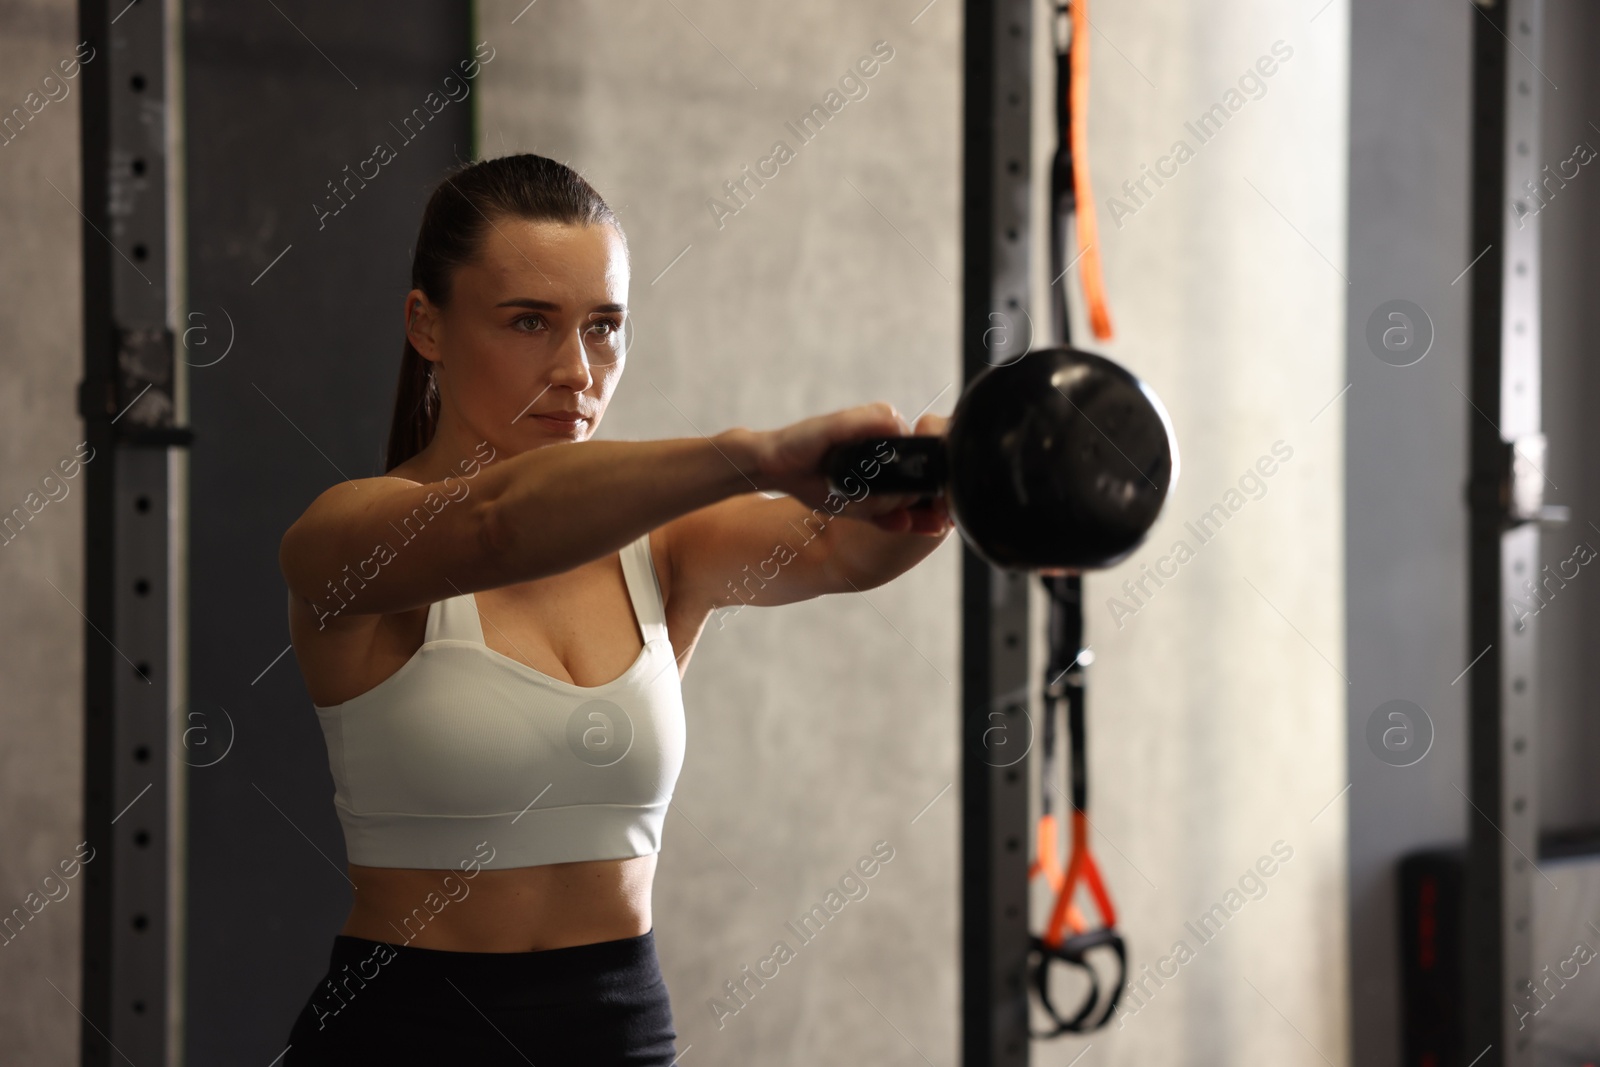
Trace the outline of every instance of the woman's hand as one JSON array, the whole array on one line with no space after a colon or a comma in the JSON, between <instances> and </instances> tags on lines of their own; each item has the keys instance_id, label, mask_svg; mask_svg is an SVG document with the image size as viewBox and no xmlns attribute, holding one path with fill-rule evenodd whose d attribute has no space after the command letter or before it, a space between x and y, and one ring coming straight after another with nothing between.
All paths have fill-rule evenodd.
<instances>
[{"instance_id":1,"label":"woman's hand","mask_svg":"<svg viewBox=\"0 0 1600 1067\"><path fill-rule=\"evenodd\" d=\"M876 402L810 418L779 429L756 434L757 484L759 489L781 491L813 507L822 507L832 493L820 468L823 456L832 445L884 437L908 436L911 432L898 412L889 403ZM908 527L907 508L918 499L915 495L872 492L850 502L840 516L872 521L887 529ZM926 415L917 422L919 433L935 419L942 433L943 420ZM886 518L891 525L885 526L879 519Z\"/></svg>"},{"instance_id":2,"label":"woman's hand","mask_svg":"<svg viewBox=\"0 0 1600 1067\"><path fill-rule=\"evenodd\" d=\"M942 537L954 527L946 505L946 497L943 492L930 498L920 498L909 495L896 495L895 499L905 502L873 514L869 520L887 532L911 532ZM928 413L920 416L912 432L918 436L943 436L947 431L949 418Z\"/></svg>"},{"instance_id":3,"label":"woman's hand","mask_svg":"<svg viewBox=\"0 0 1600 1067\"><path fill-rule=\"evenodd\" d=\"M869 524L836 524L827 531L834 572L845 576L846 587L857 590L875 587L900 575L938 549L954 526L943 493L928 498L907 494L868 494L840 514L847 517L852 509L872 502L875 496L882 496L881 506L868 517ZM919 417L914 430L917 436L944 436L949 419L932 414Z\"/></svg>"},{"instance_id":4,"label":"woman's hand","mask_svg":"<svg viewBox=\"0 0 1600 1067\"><path fill-rule=\"evenodd\" d=\"M939 549L953 526L942 493L923 501L922 494L880 492L871 488L880 471L864 463L849 481L850 495L832 494L818 469L824 452L835 444L912 435L891 405L879 403L821 416L774 431L755 431L742 427L724 432L725 455L738 457L741 472L763 490L781 490L794 499L765 499L755 493L744 493L683 515L667 524L666 542L673 560L673 601L703 605L704 614L736 603L789 604L828 594L858 592L890 581ZM762 583L760 594L735 592L741 573L764 556L782 571L760 573L773 581ZM925 414L916 423L915 436L944 436L949 419Z\"/></svg>"}]
</instances>

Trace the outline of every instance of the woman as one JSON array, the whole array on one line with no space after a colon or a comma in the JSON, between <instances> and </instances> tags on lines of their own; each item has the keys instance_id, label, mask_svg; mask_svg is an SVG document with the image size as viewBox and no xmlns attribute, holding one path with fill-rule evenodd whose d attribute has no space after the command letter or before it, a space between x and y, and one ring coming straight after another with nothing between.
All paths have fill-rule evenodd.
<instances>
[{"instance_id":1,"label":"woman","mask_svg":"<svg viewBox=\"0 0 1600 1067\"><path fill-rule=\"evenodd\" d=\"M679 680L711 611L734 604L775 605L881 585L931 554L951 528L943 506L871 491L869 469L849 500L829 493L817 465L833 443L912 432L889 404L868 404L765 432L736 427L713 436L637 442L590 441L622 374L630 260L619 223L599 195L570 168L537 155L519 155L471 164L442 181L426 206L414 254L401 373L385 476L348 481L324 491L282 538L292 643L327 741L355 899L323 977L294 1024L284 1065L412 1062L672 1064L676 1034L654 947L650 896L662 824L682 760L685 733ZM925 415L913 432L942 433L946 419Z\"/></svg>"}]
</instances>

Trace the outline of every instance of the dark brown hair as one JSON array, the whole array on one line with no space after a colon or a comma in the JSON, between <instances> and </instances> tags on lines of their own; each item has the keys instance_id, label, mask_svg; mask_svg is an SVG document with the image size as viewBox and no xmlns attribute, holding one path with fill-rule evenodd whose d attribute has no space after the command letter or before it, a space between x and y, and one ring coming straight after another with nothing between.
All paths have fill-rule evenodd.
<instances>
[{"instance_id":1,"label":"dark brown hair","mask_svg":"<svg viewBox=\"0 0 1600 1067\"><path fill-rule=\"evenodd\" d=\"M491 221L504 217L580 225L609 223L622 236L621 227L609 206L586 180L565 164L535 154L518 154L466 164L446 176L433 191L424 210L413 255L411 285L441 307L448 301L454 270L476 257ZM384 469L390 471L425 449L436 432L439 410L439 394L432 363L421 357L407 338L404 347Z\"/></svg>"}]
</instances>

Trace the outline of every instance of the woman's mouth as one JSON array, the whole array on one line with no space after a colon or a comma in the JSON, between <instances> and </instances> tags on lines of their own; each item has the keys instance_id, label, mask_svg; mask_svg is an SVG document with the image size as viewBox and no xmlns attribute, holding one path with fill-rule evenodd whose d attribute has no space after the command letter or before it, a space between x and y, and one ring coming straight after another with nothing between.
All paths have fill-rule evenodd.
<instances>
[{"instance_id":1,"label":"woman's mouth","mask_svg":"<svg viewBox=\"0 0 1600 1067\"><path fill-rule=\"evenodd\" d=\"M570 432L582 428L588 420L576 412L552 412L550 413L535 413L531 417L543 424L563 432Z\"/></svg>"}]
</instances>

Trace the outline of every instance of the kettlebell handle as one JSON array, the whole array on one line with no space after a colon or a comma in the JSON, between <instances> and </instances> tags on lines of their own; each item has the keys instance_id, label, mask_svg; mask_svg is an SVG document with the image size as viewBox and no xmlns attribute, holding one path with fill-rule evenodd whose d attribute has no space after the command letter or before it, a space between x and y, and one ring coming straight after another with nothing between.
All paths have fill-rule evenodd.
<instances>
[{"instance_id":1,"label":"kettlebell handle","mask_svg":"<svg viewBox=\"0 0 1600 1067\"><path fill-rule=\"evenodd\" d=\"M874 438L831 446L824 454L820 467L832 491L859 500L863 485L868 492L915 493L930 496L942 494L949 479L948 443L946 437L925 435Z\"/></svg>"}]
</instances>

